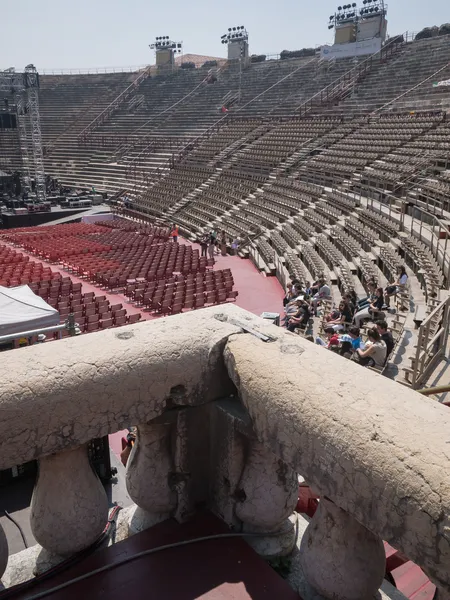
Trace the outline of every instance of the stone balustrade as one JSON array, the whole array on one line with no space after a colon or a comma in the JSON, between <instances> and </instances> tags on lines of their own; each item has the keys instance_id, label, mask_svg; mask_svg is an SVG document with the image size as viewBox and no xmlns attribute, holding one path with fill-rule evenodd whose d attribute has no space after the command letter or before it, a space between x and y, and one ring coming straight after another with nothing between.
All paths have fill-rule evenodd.
<instances>
[{"instance_id":1,"label":"stone balustrade","mask_svg":"<svg viewBox=\"0 0 450 600\"><path fill-rule=\"evenodd\" d=\"M295 519L291 518L297 499L297 474L301 474L323 498L304 535L301 547L301 564L305 578L325 599L362 600L374 597L383 580L385 563L382 539L387 541L423 568L440 590L440 600L450 597L450 411L439 404L231 305L227 305L10 352L3 355L3 383L0 394L0 470L39 458L39 473L32 502L31 525L36 539L49 556L64 557L92 545L106 524L108 509L105 491L88 463L86 442L135 424L138 428L137 441L130 456L126 478L128 492L136 505L125 512L127 536L170 517L185 520L200 506L207 506L235 530L258 535L247 539L264 556L289 554L295 541ZM3 574L7 559L7 547L0 529L0 569ZM273 337L268 343L242 330L242 324Z\"/></svg>"}]
</instances>

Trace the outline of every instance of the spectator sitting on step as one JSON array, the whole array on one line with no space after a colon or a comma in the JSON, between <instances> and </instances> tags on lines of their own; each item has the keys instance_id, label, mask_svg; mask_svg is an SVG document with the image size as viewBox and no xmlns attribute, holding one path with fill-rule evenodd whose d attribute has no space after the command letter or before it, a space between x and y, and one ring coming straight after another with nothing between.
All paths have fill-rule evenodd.
<instances>
[{"instance_id":1,"label":"spectator sitting on step","mask_svg":"<svg viewBox=\"0 0 450 600\"><path fill-rule=\"evenodd\" d=\"M406 270L404 266L400 266L398 270L398 275L396 280L386 287L385 292L385 304L389 309L390 303L390 297L397 293L406 286L408 280L408 276Z\"/></svg>"},{"instance_id":2,"label":"spectator sitting on step","mask_svg":"<svg viewBox=\"0 0 450 600\"><path fill-rule=\"evenodd\" d=\"M387 351L386 356L386 363L393 350L395 343L391 331L388 330L388 325L386 321L382 320L376 322L376 327L380 335L382 340L385 342Z\"/></svg>"},{"instance_id":3,"label":"spectator sitting on step","mask_svg":"<svg viewBox=\"0 0 450 600\"><path fill-rule=\"evenodd\" d=\"M347 333L340 335L338 339L340 344L339 354L348 358L359 348L364 349L365 345L360 336L360 331L358 327L350 327Z\"/></svg>"},{"instance_id":4,"label":"spectator sitting on step","mask_svg":"<svg viewBox=\"0 0 450 600\"><path fill-rule=\"evenodd\" d=\"M326 340L317 335L315 342L317 344L327 348L328 349L337 348L339 345L339 337L332 327L326 327L324 331L326 336Z\"/></svg>"},{"instance_id":5,"label":"spectator sitting on step","mask_svg":"<svg viewBox=\"0 0 450 600\"><path fill-rule=\"evenodd\" d=\"M292 301L293 301L296 296L295 293L295 287L298 282L299 284L298 280L294 279L293 278L292 282L288 282L285 296L283 299L283 306L285 307Z\"/></svg>"},{"instance_id":6,"label":"spectator sitting on step","mask_svg":"<svg viewBox=\"0 0 450 600\"><path fill-rule=\"evenodd\" d=\"M338 317L333 319L328 322L328 326L332 327L336 332L341 331L346 327L344 326L351 324L353 319L353 315L349 306L347 302L341 301L338 311L339 315Z\"/></svg>"},{"instance_id":7,"label":"spectator sitting on step","mask_svg":"<svg viewBox=\"0 0 450 600\"><path fill-rule=\"evenodd\" d=\"M318 287L317 292L313 295L312 302L315 314L317 310L317 304L322 300L331 299L331 292L330 288L327 284L324 279L320 279L318 283Z\"/></svg>"},{"instance_id":8,"label":"spectator sitting on step","mask_svg":"<svg viewBox=\"0 0 450 600\"><path fill-rule=\"evenodd\" d=\"M356 300L356 295L354 291L352 289L352 291L344 293L343 296L343 300L348 304L349 308L353 315L355 312Z\"/></svg>"},{"instance_id":9,"label":"spectator sitting on step","mask_svg":"<svg viewBox=\"0 0 450 600\"><path fill-rule=\"evenodd\" d=\"M293 332L297 328L305 329L311 316L308 303L302 300L298 300L297 303L298 309L295 315L289 319L287 328L289 332Z\"/></svg>"},{"instance_id":10,"label":"spectator sitting on step","mask_svg":"<svg viewBox=\"0 0 450 600\"><path fill-rule=\"evenodd\" d=\"M367 283L368 289L368 296L357 301L356 306L356 310L358 311L365 307L366 307L376 299L376 294L377 286L376 281L372 279Z\"/></svg>"},{"instance_id":11,"label":"spectator sitting on step","mask_svg":"<svg viewBox=\"0 0 450 600\"><path fill-rule=\"evenodd\" d=\"M298 302L304 298L299 297L298 288L295 288L292 294L292 298L289 299L289 301L284 308L285 313L284 320L284 325L287 326L290 318L294 316L298 312L299 308Z\"/></svg>"},{"instance_id":12,"label":"spectator sitting on step","mask_svg":"<svg viewBox=\"0 0 450 600\"><path fill-rule=\"evenodd\" d=\"M325 275L323 274L321 274L318 279L314 282L312 283L311 288L311 295L314 296L317 292L318 294L319 289L324 281L325 281Z\"/></svg>"},{"instance_id":13,"label":"spectator sitting on step","mask_svg":"<svg viewBox=\"0 0 450 600\"><path fill-rule=\"evenodd\" d=\"M381 288L377 288L375 296L375 300L368 305L364 307L355 314L354 319L355 325L360 328L364 321L372 318L376 318L377 314L381 312L383 305L384 301L383 294L383 288L379 287Z\"/></svg>"},{"instance_id":14,"label":"spectator sitting on step","mask_svg":"<svg viewBox=\"0 0 450 600\"><path fill-rule=\"evenodd\" d=\"M385 342L382 340L380 335L376 329L368 329L368 340L365 348L363 351L360 347L356 352L359 363L363 366L373 366L382 368L386 362L387 350Z\"/></svg>"}]
</instances>

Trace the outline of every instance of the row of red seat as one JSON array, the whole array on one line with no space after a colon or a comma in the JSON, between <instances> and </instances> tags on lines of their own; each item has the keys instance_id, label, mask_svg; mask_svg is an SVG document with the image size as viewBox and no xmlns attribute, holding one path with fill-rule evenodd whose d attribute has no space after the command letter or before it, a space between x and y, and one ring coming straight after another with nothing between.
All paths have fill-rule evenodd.
<instances>
[{"instance_id":1,"label":"row of red seat","mask_svg":"<svg viewBox=\"0 0 450 600\"><path fill-rule=\"evenodd\" d=\"M28 284L31 290L42 298L51 306L58 310L61 322L65 321L72 312L75 316L75 321L79 323L81 331L85 332L137 322L141 317L140 313L128 316L121 303L111 306L105 295L96 296L94 291L82 295L82 283L73 281L70 276L63 276L58 272L53 272L50 267L46 267L41 263L29 260L29 257L0 244L0 256L14 258L15 262L11 265L0 264L0 285L11 287L23 284ZM60 334L56 333L54 337L58 338Z\"/></svg>"}]
</instances>

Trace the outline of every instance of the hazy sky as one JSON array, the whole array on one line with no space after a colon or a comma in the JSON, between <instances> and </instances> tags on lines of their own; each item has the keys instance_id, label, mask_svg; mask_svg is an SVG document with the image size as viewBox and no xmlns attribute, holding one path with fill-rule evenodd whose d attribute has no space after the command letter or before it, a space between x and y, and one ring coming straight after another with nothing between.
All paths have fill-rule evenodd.
<instances>
[{"instance_id":1,"label":"hazy sky","mask_svg":"<svg viewBox=\"0 0 450 600\"><path fill-rule=\"evenodd\" d=\"M2 24L0 39L0 69L14 66L19 69L32 62L38 69L141 65L155 62L148 46L156 36L169 35L174 41L184 41L184 52L214 56L225 56L226 46L220 43L220 37L230 26L245 25L250 33L250 53L278 53L284 49L292 50L330 42L331 36L327 28L329 16L334 13L339 2L332 0L307 1L303 0L224 0L222 2L207 0L70 0L17 0L14 2L4 2L1 10ZM439 25L449 20L449 0L390 0L388 15L388 30L391 35L407 31L416 31L426 26ZM360 6L363 0L356 0Z\"/></svg>"}]
</instances>

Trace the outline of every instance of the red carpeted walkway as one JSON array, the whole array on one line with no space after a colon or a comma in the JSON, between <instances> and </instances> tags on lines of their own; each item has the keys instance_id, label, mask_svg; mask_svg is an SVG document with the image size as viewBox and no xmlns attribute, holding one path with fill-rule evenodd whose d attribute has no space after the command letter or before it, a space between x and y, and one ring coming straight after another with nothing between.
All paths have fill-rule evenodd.
<instances>
[{"instance_id":1,"label":"red carpeted walkway","mask_svg":"<svg viewBox=\"0 0 450 600\"><path fill-rule=\"evenodd\" d=\"M228 256L215 255L216 264L213 269L219 269L230 268L232 272L235 284L234 289L238 290L239 295L235 304L255 314L259 315L263 312L280 312L282 309L282 299L284 295L284 291L276 277L267 277L258 271L257 269L249 259L242 259L237 256ZM194 244L179 237L180 242L185 243L200 249L199 244Z\"/></svg>"}]
</instances>

